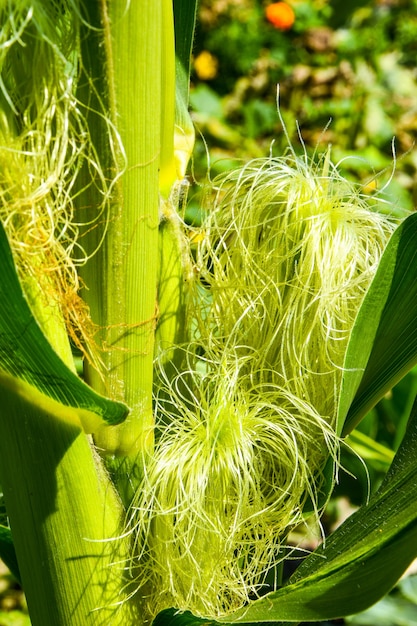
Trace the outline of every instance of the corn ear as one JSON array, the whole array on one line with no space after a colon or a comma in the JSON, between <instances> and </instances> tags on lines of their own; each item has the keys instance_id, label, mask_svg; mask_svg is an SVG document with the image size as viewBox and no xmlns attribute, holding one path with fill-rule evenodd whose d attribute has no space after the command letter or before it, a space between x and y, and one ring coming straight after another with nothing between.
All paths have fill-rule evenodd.
<instances>
[{"instance_id":1,"label":"corn ear","mask_svg":"<svg viewBox=\"0 0 417 626\"><path fill-rule=\"evenodd\" d=\"M13 534L20 574L27 599L33 626L66 626L70 623L76 626L103 624L121 625L132 623L127 616L131 608L126 604L119 604L123 597L123 570L113 564L123 562L127 559L127 541L113 539L120 535L122 508L109 479L94 454L88 440L78 425L68 423L71 419L57 419L53 401L40 403L36 393L31 397L28 385L25 394L17 393L14 385L10 384L11 377L1 376L0 381L2 404L0 424L0 477ZM62 406L61 413L68 410Z\"/></svg>"}]
</instances>

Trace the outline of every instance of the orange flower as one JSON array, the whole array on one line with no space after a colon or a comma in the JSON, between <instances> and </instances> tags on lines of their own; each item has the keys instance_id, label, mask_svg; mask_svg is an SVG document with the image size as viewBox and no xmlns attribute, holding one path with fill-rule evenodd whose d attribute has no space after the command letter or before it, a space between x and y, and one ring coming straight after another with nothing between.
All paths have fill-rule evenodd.
<instances>
[{"instance_id":1,"label":"orange flower","mask_svg":"<svg viewBox=\"0 0 417 626\"><path fill-rule=\"evenodd\" d=\"M290 29L294 23L295 19L295 15L293 10L291 6L285 2L276 2L267 6L265 10L265 14L268 21L276 28L284 31Z\"/></svg>"}]
</instances>

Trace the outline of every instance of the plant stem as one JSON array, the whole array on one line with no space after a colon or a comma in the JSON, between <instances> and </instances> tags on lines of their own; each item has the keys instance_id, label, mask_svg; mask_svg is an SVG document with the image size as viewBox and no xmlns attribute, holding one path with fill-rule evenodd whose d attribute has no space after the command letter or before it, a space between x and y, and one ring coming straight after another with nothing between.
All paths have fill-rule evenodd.
<instances>
[{"instance_id":1,"label":"plant stem","mask_svg":"<svg viewBox=\"0 0 417 626\"><path fill-rule=\"evenodd\" d=\"M112 175L113 183L108 218L101 228L91 229L83 243L89 251L94 251L101 240L99 248L83 269L83 278L86 284L85 297L90 307L93 320L101 329L98 337L104 363L103 375L91 366L86 367L86 377L90 385L112 398L126 402L132 411L125 423L117 428L96 433L96 442L99 448L135 459L153 446L152 388L158 249L159 172L161 163L163 14L161 0L141 1L127 4L124 0L99 1L95 8L97 14L88 16L90 23L100 23L101 31L87 31L83 46L83 61L90 83L97 89L94 95L88 89L79 96L87 104L90 130L103 170ZM87 220L92 211L92 218L102 200L95 189L90 187L80 198L82 206L87 206ZM107 119L100 113L104 108ZM99 99L97 93L106 95ZM164 136L169 134L165 127Z\"/></svg>"}]
</instances>

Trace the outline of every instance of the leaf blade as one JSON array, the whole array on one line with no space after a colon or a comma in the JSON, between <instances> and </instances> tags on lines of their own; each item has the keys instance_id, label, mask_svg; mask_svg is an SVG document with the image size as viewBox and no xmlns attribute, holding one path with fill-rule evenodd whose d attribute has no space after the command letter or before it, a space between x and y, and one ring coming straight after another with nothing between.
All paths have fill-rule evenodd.
<instances>
[{"instance_id":1,"label":"leaf blade","mask_svg":"<svg viewBox=\"0 0 417 626\"><path fill-rule=\"evenodd\" d=\"M128 411L125 405L111 401L95 392L73 373L60 358L46 339L30 309L22 290L15 267L13 257L3 225L0 223L0 266L2 270L2 279L0 283L0 370L27 383L48 397L67 406L93 411L109 424L117 424L124 420Z\"/></svg>"},{"instance_id":2,"label":"leaf blade","mask_svg":"<svg viewBox=\"0 0 417 626\"><path fill-rule=\"evenodd\" d=\"M406 218L394 233L381 260L378 270L358 314L349 344L345 362L341 396L339 406L339 428L343 436L351 431L362 418L417 362L417 249L415 243L417 236L417 213Z\"/></svg>"}]
</instances>

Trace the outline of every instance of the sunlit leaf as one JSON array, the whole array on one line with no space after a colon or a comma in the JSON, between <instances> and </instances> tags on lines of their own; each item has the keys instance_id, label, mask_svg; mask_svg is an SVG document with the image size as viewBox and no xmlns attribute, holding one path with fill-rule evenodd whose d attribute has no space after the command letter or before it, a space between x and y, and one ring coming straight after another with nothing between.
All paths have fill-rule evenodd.
<instances>
[{"instance_id":1,"label":"sunlit leaf","mask_svg":"<svg viewBox=\"0 0 417 626\"><path fill-rule=\"evenodd\" d=\"M359 312L352 334L347 353L339 410L339 422L344 434L352 430L362 418L417 362L417 214L413 214L404 221L393 235L381 260L378 270Z\"/></svg>"},{"instance_id":2,"label":"sunlit leaf","mask_svg":"<svg viewBox=\"0 0 417 626\"><path fill-rule=\"evenodd\" d=\"M197 0L174 0L173 4L175 36L175 78L176 82L175 105L175 121L174 144L178 173L180 177L184 177L194 144L194 127L188 109L189 100L191 51L193 40L197 6Z\"/></svg>"},{"instance_id":3,"label":"sunlit leaf","mask_svg":"<svg viewBox=\"0 0 417 626\"><path fill-rule=\"evenodd\" d=\"M111 401L99 395L90 388L68 368L53 349L43 334L28 305L21 288L8 241L3 227L0 223L0 264L2 275L0 283L0 370L29 384L39 392L67 406L79 408L94 412L111 425L119 423L127 416L127 408L122 404Z\"/></svg>"}]
</instances>

